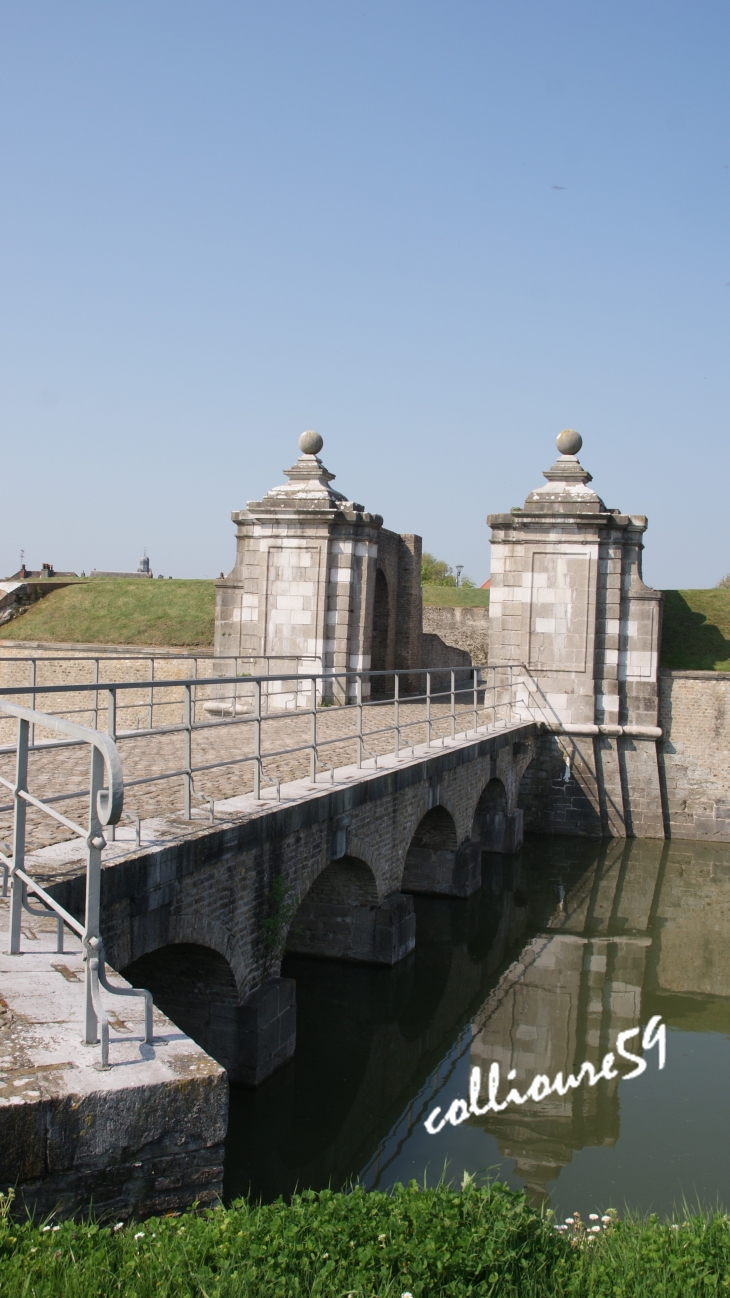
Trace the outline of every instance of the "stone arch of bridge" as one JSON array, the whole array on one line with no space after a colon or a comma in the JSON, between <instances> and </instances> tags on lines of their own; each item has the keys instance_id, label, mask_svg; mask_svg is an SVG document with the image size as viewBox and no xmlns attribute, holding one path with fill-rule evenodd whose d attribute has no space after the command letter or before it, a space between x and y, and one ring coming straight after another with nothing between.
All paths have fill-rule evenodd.
<instances>
[{"instance_id":1,"label":"stone arch of bridge","mask_svg":"<svg viewBox=\"0 0 730 1298\"><path fill-rule=\"evenodd\" d=\"M491 828L497 818L506 816L508 812L508 794L504 782L496 776L492 776L484 787L476 805L474 813L471 837L477 841L481 842L491 837Z\"/></svg>"},{"instance_id":2,"label":"stone arch of bridge","mask_svg":"<svg viewBox=\"0 0 730 1298\"><path fill-rule=\"evenodd\" d=\"M127 955L133 957L124 961L124 967L136 966L140 960L163 953L177 947L193 947L209 951L221 958L230 969L236 986L239 999L243 1000L250 990L253 973L250 947L246 940L240 941L230 930L215 922L193 914L183 916L170 916L169 923L163 926L163 932L150 932L138 931L137 937ZM115 965L121 969L121 961Z\"/></svg>"},{"instance_id":3,"label":"stone arch of bridge","mask_svg":"<svg viewBox=\"0 0 730 1298\"><path fill-rule=\"evenodd\" d=\"M458 845L455 819L444 806L438 804L428 810L420 819L412 832L404 858L400 889L405 892L431 892L444 890L438 886L438 881L444 873L452 868Z\"/></svg>"},{"instance_id":4,"label":"stone arch of bridge","mask_svg":"<svg viewBox=\"0 0 730 1298\"><path fill-rule=\"evenodd\" d=\"M330 862L315 878L298 907L289 927L285 944L285 953L354 962L393 965L411 951L415 943L415 917L412 899L396 892L380 903L375 872L364 860L350 853Z\"/></svg>"},{"instance_id":5,"label":"stone arch of bridge","mask_svg":"<svg viewBox=\"0 0 730 1298\"><path fill-rule=\"evenodd\" d=\"M338 959L358 958L352 952L358 949L362 929L368 925L368 916L378 905L378 889L373 871L362 859L348 854L330 862L313 880L298 907L289 927L285 947L287 954L309 955Z\"/></svg>"},{"instance_id":6,"label":"stone arch of bridge","mask_svg":"<svg viewBox=\"0 0 730 1298\"><path fill-rule=\"evenodd\" d=\"M400 866L400 874L395 875L396 879L402 875L408 853L425 820L433 811L445 813L452 824L457 843L459 839L458 825L459 821L458 808L452 805L447 791L440 787L435 791L424 784L414 807L409 816L404 815L399 825L398 839L402 856Z\"/></svg>"},{"instance_id":7,"label":"stone arch of bridge","mask_svg":"<svg viewBox=\"0 0 730 1298\"><path fill-rule=\"evenodd\" d=\"M234 1017L240 1000L238 986L230 963L220 952L210 947L191 942L176 942L155 949L139 957L122 970L123 975L134 987L144 987L152 993L154 1004L184 1032L215 1058L221 1058L217 1041L228 1020Z\"/></svg>"},{"instance_id":8,"label":"stone arch of bridge","mask_svg":"<svg viewBox=\"0 0 730 1298\"><path fill-rule=\"evenodd\" d=\"M356 858L370 869L375 881L379 904L389 891L387 874L378 858L378 853L364 837L355 833L348 829L347 834L347 857Z\"/></svg>"}]
</instances>

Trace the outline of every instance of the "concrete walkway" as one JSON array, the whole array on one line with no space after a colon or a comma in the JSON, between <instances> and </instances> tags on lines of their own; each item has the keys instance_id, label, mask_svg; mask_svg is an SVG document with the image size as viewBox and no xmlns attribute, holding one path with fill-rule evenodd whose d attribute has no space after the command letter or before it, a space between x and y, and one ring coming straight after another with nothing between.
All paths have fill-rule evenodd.
<instances>
[{"instance_id":1,"label":"concrete walkway","mask_svg":"<svg viewBox=\"0 0 730 1298\"><path fill-rule=\"evenodd\" d=\"M227 1124L228 1089L224 1070L159 1012L154 1012L154 1042L145 1045L143 998L114 998L102 992L110 1021L110 1070L100 1072L100 1046L83 1046L84 968L78 939L64 938L69 951L56 953L55 922L25 914L21 955L0 954L0 1187L16 1186L19 1202L38 1214L70 1215L91 1205L97 1214L118 1219L180 1209L196 1199L203 1203L215 1203L222 1191L223 1145ZM5 950L8 903L2 900L0 914ZM124 987L130 985L110 970L110 983Z\"/></svg>"}]
</instances>

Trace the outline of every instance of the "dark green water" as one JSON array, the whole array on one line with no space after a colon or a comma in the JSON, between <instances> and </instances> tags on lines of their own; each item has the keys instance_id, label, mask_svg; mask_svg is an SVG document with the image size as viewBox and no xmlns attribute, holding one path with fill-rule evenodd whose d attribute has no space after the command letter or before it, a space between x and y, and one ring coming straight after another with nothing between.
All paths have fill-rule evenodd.
<instances>
[{"instance_id":1,"label":"dark green water","mask_svg":"<svg viewBox=\"0 0 730 1298\"><path fill-rule=\"evenodd\" d=\"M229 1198L249 1191L266 1200L303 1188L341 1187L357 1177L370 1188L446 1174L460 1184L464 1172L492 1172L539 1203L546 1200L561 1215L616 1207L668 1213L683 1198L730 1205L730 846L639 841L600 843L533 836L519 858L492 858L482 891L468 901L417 898L417 950L392 971L318 960L288 959L283 972L297 979L298 1033L296 1057L255 1092L232 1087L226 1189ZM479 1117L429 1136L423 1121L437 1104L445 1112L456 1097L469 1098L469 1070L499 1062L503 1076L513 1067L522 1093L536 1075L577 1074L584 1059L599 1063L621 1032L646 1023L656 1014L667 1024L666 1066L659 1071L657 1048L646 1052L647 1070L634 1080L608 1080ZM642 1053L635 1036L626 1048Z\"/></svg>"}]
</instances>

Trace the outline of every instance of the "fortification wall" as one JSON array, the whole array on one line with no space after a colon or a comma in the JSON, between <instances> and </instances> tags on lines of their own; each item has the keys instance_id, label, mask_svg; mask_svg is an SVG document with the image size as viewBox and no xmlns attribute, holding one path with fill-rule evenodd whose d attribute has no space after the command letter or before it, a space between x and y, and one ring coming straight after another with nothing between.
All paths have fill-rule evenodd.
<instances>
[{"instance_id":1,"label":"fortification wall","mask_svg":"<svg viewBox=\"0 0 730 1298\"><path fill-rule=\"evenodd\" d=\"M489 634L489 607L445 607L423 606L423 622L424 641L428 640L428 648L423 661L429 665L453 665L453 654L449 663L447 652L435 659L436 648L433 644L433 638L437 637L446 648L455 648L468 654L471 665L485 665L488 660Z\"/></svg>"},{"instance_id":2,"label":"fortification wall","mask_svg":"<svg viewBox=\"0 0 730 1298\"><path fill-rule=\"evenodd\" d=\"M665 823L668 836L683 839L703 839L725 842L730 841L730 673L699 671L665 671L660 672L659 697L659 723L664 731L664 740L658 745Z\"/></svg>"},{"instance_id":3,"label":"fortification wall","mask_svg":"<svg viewBox=\"0 0 730 1298\"><path fill-rule=\"evenodd\" d=\"M730 842L730 673L665 671L659 673L659 723L664 733L659 742L630 736L587 736L542 734L537 756L526 774L521 794L527 831L593 837L630 836Z\"/></svg>"}]
</instances>

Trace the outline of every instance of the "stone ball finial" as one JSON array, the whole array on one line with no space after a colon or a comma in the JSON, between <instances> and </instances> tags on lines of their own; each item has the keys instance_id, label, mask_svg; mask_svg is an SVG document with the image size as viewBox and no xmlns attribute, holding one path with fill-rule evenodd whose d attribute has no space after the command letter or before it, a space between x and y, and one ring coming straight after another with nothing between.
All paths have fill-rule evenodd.
<instances>
[{"instance_id":1,"label":"stone ball finial","mask_svg":"<svg viewBox=\"0 0 730 1298\"><path fill-rule=\"evenodd\" d=\"M298 440L298 444L302 452L305 454L317 455L323 446L323 439L320 434L313 430L307 430L302 433Z\"/></svg>"},{"instance_id":2,"label":"stone ball finial","mask_svg":"<svg viewBox=\"0 0 730 1298\"><path fill-rule=\"evenodd\" d=\"M558 436L556 440L556 444L560 453L564 455L576 455L580 450L582 446L582 437L576 430L570 429L564 429Z\"/></svg>"}]
</instances>

